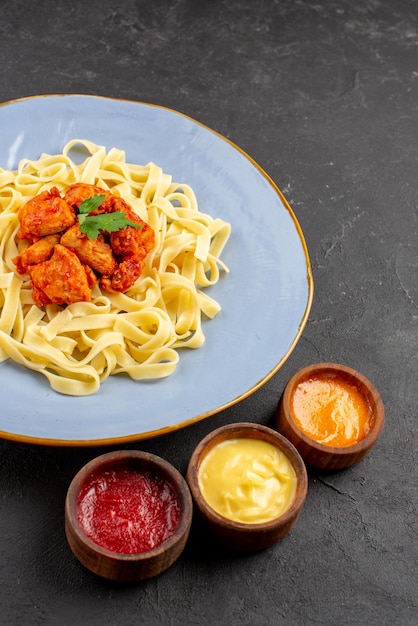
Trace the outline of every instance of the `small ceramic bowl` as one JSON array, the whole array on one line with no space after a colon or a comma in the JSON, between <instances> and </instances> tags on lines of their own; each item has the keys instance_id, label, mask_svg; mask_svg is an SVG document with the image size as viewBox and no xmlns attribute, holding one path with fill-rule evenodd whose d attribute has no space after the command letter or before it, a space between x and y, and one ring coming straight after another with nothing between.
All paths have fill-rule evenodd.
<instances>
[{"instance_id":1,"label":"small ceramic bowl","mask_svg":"<svg viewBox=\"0 0 418 626\"><path fill-rule=\"evenodd\" d=\"M367 378L352 368L343 365L332 363L318 363L306 367L294 374L287 384L280 399L276 417L277 430L291 441L298 450L306 464L319 469L332 470L339 470L349 467L361 460L371 449L376 442L384 426L384 405L378 392ZM364 437L355 443L341 446L326 445L315 440L312 436L308 436L295 422L292 406L295 390L298 386L306 381L318 379L318 377L336 383L340 382L352 389L361 396L368 407L369 417L369 431Z\"/></svg>"},{"instance_id":2,"label":"small ceramic bowl","mask_svg":"<svg viewBox=\"0 0 418 626\"><path fill-rule=\"evenodd\" d=\"M291 529L295 524L306 499L308 484L306 468L303 461L294 446L276 431L262 425L250 423L236 423L219 428L206 436L197 446L190 459L186 476L195 504L204 528L217 543L235 551L252 551L265 549L282 539ZM291 467L294 475L294 488L293 499L288 509L273 519L267 521L250 523L231 519L213 508L206 499L200 478L200 471L207 455L217 446L224 442L233 443L240 439L260 440L272 445L284 454ZM220 483L215 478L213 483L217 491ZM248 486L244 486L242 491L246 491Z\"/></svg>"},{"instance_id":3,"label":"small ceramic bowl","mask_svg":"<svg viewBox=\"0 0 418 626\"><path fill-rule=\"evenodd\" d=\"M101 455L88 463L76 474L68 489L65 505L65 530L67 539L72 552L85 567L99 576L116 581L139 581L159 575L176 561L184 549L191 527L193 504L188 485L180 473L169 463L160 457L140 451L117 451ZM161 521L167 514L170 518L171 528L167 528L157 541L146 537L147 545L138 548L138 543L129 545L126 533L132 532L136 542L141 542L143 518L137 519L138 504L143 507L148 506L155 516L153 523L155 527L162 527ZM147 479L148 493L153 492L147 501L142 485ZM102 533L108 527L108 536ZM154 531L150 528L150 537Z\"/></svg>"}]
</instances>

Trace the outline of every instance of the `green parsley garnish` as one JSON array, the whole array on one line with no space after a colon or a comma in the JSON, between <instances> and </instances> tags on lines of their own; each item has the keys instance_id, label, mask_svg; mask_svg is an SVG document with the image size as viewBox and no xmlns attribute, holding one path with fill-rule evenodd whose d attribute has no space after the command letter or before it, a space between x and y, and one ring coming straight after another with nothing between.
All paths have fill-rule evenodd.
<instances>
[{"instance_id":1,"label":"green parsley garnish","mask_svg":"<svg viewBox=\"0 0 418 626\"><path fill-rule=\"evenodd\" d=\"M90 239L97 239L100 231L115 232L128 226L139 227L141 229L142 225L132 221L127 218L125 212L117 211L93 216L89 214L100 206L107 196L103 194L100 195L96 194L80 203L78 219L80 224L80 230Z\"/></svg>"},{"instance_id":2,"label":"green parsley garnish","mask_svg":"<svg viewBox=\"0 0 418 626\"><path fill-rule=\"evenodd\" d=\"M80 203L79 212L82 214L87 214L91 212L100 206L106 198L106 194L94 194L94 195L87 198L87 199Z\"/></svg>"}]
</instances>

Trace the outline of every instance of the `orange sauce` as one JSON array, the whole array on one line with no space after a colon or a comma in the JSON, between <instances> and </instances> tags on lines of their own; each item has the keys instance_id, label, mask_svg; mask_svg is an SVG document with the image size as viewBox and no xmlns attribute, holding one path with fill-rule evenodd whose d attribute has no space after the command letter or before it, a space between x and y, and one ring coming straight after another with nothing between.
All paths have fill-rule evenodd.
<instances>
[{"instance_id":1,"label":"orange sauce","mask_svg":"<svg viewBox=\"0 0 418 626\"><path fill-rule=\"evenodd\" d=\"M297 426L309 437L322 444L335 447L345 447L359 442L367 435L370 429L370 422L371 410L366 398L355 385L350 384L341 378L334 378L326 375L318 376L305 379L298 384L293 392L290 405L292 416Z\"/></svg>"}]
</instances>

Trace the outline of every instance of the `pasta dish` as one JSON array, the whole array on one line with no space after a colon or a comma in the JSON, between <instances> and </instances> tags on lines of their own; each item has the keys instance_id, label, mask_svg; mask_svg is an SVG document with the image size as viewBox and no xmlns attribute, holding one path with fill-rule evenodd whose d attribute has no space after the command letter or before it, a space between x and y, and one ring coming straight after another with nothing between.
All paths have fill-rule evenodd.
<instances>
[{"instance_id":1,"label":"pasta dish","mask_svg":"<svg viewBox=\"0 0 418 626\"><path fill-rule=\"evenodd\" d=\"M208 295L206 288L217 283L222 272L229 271L219 257L230 235L230 224L200 211L193 189L185 183L177 183L156 164L138 165L127 163L124 152L116 148L106 149L87 140L74 139L66 144L61 155L42 154L38 160L22 159L14 171L0 169L0 361L10 359L45 376L53 390L63 394L78 396L95 394L109 375L126 374L136 380L163 378L174 373L181 348L199 348L205 341L202 325L203 318L212 319L220 310L220 304Z\"/></svg>"}]
</instances>

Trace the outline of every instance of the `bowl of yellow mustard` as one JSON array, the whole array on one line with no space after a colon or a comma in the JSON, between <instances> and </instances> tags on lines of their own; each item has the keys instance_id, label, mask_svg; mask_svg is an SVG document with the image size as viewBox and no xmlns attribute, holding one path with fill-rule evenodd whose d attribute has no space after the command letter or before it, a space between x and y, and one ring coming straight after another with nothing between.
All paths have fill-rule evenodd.
<instances>
[{"instance_id":1,"label":"bowl of yellow mustard","mask_svg":"<svg viewBox=\"0 0 418 626\"><path fill-rule=\"evenodd\" d=\"M265 549L284 538L295 524L306 499L308 483L305 464L294 446L284 437L277 432L265 426L252 423L236 423L222 427L208 434L197 446L190 459L186 476L196 508L205 528L217 541L233 550L247 551Z\"/></svg>"}]
</instances>

